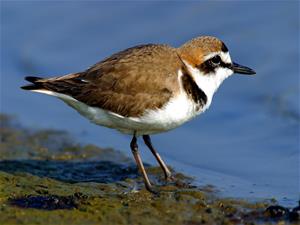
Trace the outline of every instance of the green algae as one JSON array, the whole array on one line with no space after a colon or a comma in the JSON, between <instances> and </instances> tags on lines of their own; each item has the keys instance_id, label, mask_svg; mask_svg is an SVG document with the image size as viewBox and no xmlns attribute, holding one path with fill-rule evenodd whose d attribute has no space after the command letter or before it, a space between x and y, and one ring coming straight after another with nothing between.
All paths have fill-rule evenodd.
<instances>
[{"instance_id":1,"label":"green algae","mask_svg":"<svg viewBox=\"0 0 300 225\"><path fill-rule=\"evenodd\" d=\"M119 152L109 149L104 149L91 145L79 145L66 132L50 130L42 130L34 131L21 127L14 118L1 114L0 119L1 124L0 131L1 142L0 149L0 224L136 224L246 224L275 223L264 216L264 212L269 202L251 203L244 200L217 198L212 186L198 187L188 185L193 180L180 173L175 173L175 182L165 183L160 168L146 166L152 180L159 185L160 192L156 195L150 193L144 189L142 180L133 161ZM283 223L288 221L277 220L276 223Z\"/></svg>"}]
</instances>

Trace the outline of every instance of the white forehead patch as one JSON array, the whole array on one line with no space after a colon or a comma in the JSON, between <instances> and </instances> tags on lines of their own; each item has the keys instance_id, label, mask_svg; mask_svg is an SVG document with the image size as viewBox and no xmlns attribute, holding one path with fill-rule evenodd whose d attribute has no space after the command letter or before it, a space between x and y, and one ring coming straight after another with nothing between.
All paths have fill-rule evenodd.
<instances>
[{"instance_id":1,"label":"white forehead patch","mask_svg":"<svg viewBox=\"0 0 300 225\"><path fill-rule=\"evenodd\" d=\"M229 52L223 53L225 52L221 52L220 55L221 58L223 62L228 63L230 63L231 65L232 62Z\"/></svg>"}]
</instances>

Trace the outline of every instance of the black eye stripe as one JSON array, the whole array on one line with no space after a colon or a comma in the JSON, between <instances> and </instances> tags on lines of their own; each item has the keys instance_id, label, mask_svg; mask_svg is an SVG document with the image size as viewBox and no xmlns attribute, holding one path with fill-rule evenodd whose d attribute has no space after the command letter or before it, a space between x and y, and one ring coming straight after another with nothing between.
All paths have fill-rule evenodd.
<instances>
[{"instance_id":1,"label":"black eye stripe","mask_svg":"<svg viewBox=\"0 0 300 225\"><path fill-rule=\"evenodd\" d=\"M231 63L226 63L222 61L221 60L220 67L231 69L232 65Z\"/></svg>"},{"instance_id":2,"label":"black eye stripe","mask_svg":"<svg viewBox=\"0 0 300 225\"><path fill-rule=\"evenodd\" d=\"M204 62L196 67L205 74L212 73L210 72L215 72L216 68L222 67L225 68L231 69L232 65L231 63L227 63L223 62L220 56L218 55L217 55L213 57L209 59L208 59Z\"/></svg>"},{"instance_id":3,"label":"black eye stripe","mask_svg":"<svg viewBox=\"0 0 300 225\"><path fill-rule=\"evenodd\" d=\"M222 61L220 56L218 55L215 56L210 59L212 63L217 64L218 64Z\"/></svg>"}]
</instances>

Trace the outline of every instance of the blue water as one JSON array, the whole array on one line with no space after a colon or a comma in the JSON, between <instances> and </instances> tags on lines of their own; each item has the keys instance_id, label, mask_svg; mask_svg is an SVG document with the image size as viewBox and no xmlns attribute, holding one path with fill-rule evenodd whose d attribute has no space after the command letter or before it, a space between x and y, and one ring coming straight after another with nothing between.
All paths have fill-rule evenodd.
<instances>
[{"instance_id":1,"label":"blue water","mask_svg":"<svg viewBox=\"0 0 300 225\"><path fill-rule=\"evenodd\" d=\"M153 136L153 142L165 160L177 170L193 175L199 185L214 184L223 196L246 198L256 200L267 198L276 198L280 203L293 206L299 198L299 128L300 122L299 89L299 2L295 1L238 2L232 1L175 3L159 2L74 2L5 2L1 1L1 112L17 115L25 125L34 128L51 128L68 130L83 143L92 143L105 147L112 147L130 155L129 144L130 137L120 134L115 131L91 124L76 112L57 99L44 95L22 91L18 87L24 84L23 77L27 75L52 76L81 71L98 61L122 49L143 43L167 43L174 46L179 46L187 40L200 35L213 35L223 40L229 48L233 60L256 70L257 75L253 77L235 75L225 81L215 96L211 107L206 113L177 129L167 133ZM155 163L149 151L141 144L142 155L145 161Z\"/></svg>"}]
</instances>

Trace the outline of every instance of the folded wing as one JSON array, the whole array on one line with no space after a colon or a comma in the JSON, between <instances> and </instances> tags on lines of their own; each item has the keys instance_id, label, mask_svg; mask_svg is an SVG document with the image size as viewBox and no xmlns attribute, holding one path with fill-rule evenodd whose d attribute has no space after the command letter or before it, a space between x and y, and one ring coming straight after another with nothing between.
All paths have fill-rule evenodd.
<instances>
[{"instance_id":1,"label":"folded wing","mask_svg":"<svg viewBox=\"0 0 300 225\"><path fill-rule=\"evenodd\" d=\"M133 117L140 116L144 111L144 109L154 109L162 107L179 89L178 78L178 71L183 65L175 49L165 45L142 45L127 49L112 56L100 62L83 72L54 78L46 79L35 77L28 77L25 79L33 83L22 88L28 90L45 90L67 95L90 106L97 107L128 117Z\"/></svg>"}]
</instances>

